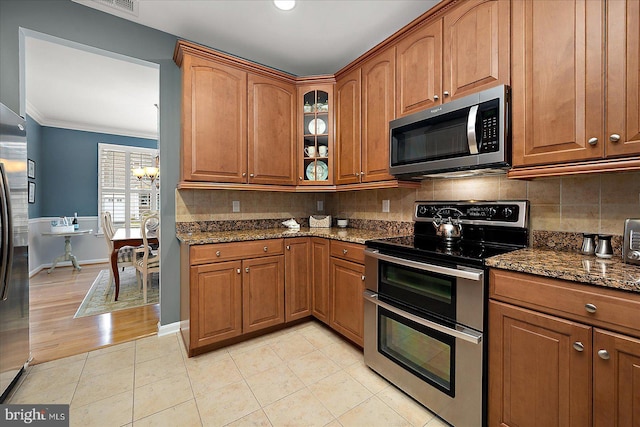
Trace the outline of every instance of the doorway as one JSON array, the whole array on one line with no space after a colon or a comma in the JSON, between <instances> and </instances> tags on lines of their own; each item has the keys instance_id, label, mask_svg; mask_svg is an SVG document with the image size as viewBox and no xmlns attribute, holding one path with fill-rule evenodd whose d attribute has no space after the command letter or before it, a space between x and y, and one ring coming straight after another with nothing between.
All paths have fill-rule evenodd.
<instances>
[{"instance_id":1,"label":"doorway","mask_svg":"<svg viewBox=\"0 0 640 427\"><path fill-rule=\"evenodd\" d=\"M106 192L99 159L99 144L111 144L115 147L129 147L133 150L158 150L159 65L87 46L28 30L21 30L27 121L28 155L35 167L33 182L36 189L34 203L29 205L29 245L31 344L34 362L38 363L88 351L156 333L160 312L159 303L83 317L73 318L78 308L109 267L106 241L102 232L100 213L109 206L127 207L127 211L117 212L124 221L115 226L138 226L141 211L159 208L159 180L153 183L153 191L147 192L131 178L132 165L113 164L112 171L125 172L125 178L112 180L119 185ZM61 216L73 216L77 211L80 228L92 232L72 237L73 252L77 257L82 270L75 270L70 262L59 263L51 273L47 272L56 256L63 250L63 240L42 233L50 230L50 222ZM114 197L122 197L123 204L114 203Z\"/></svg>"}]
</instances>

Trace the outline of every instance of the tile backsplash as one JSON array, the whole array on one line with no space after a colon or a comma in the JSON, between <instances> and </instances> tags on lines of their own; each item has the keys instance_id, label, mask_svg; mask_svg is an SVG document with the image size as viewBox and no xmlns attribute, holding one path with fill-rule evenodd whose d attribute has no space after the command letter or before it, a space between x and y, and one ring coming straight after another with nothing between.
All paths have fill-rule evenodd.
<instances>
[{"instance_id":1,"label":"tile backsplash","mask_svg":"<svg viewBox=\"0 0 640 427\"><path fill-rule=\"evenodd\" d=\"M176 190L177 222L303 217L313 214L328 214L355 219L398 221L411 221L413 203L417 200L466 200L527 199L531 205L531 226L533 230L604 233L619 235L623 233L624 218L640 217L640 172L600 174L541 179L528 181L508 179L504 176L496 176L462 179L440 179L424 180L419 189L393 189L371 190L331 193L288 193L218 190ZM240 213L232 212L232 201L240 201ZM383 200L389 200L389 212L382 212ZM321 212L317 211L317 201L321 201L325 209Z\"/></svg>"}]
</instances>

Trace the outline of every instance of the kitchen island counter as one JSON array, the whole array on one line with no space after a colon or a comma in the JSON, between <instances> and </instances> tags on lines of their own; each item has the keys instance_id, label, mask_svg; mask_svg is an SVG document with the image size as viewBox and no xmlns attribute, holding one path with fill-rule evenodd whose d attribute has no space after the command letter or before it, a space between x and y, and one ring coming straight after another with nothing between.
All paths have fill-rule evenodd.
<instances>
[{"instance_id":1,"label":"kitchen island counter","mask_svg":"<svg viewBox=\"0 0 640 427\"><path fill-rule=\"evenodd\" d=\"M623 263L619 256L609 259L603 259L574 252L527 248L488 258L485 264L490 267L532 274L547 277L633 292L640 293L640 267Z\"/></svg>"}]
</instances>

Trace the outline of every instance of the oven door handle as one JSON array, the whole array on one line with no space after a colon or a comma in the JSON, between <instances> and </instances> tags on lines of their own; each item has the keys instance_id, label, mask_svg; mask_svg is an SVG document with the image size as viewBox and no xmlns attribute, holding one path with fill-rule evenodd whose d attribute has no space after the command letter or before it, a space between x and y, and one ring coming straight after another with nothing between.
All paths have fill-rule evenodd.
<instances>
[{"instance_id":1,"label":"oven door handle","mask_svg":"<svg viewBox=\"0 0 640 427\"><path fill-rule=\"evenodd\" d=\"M377 294L368 290L365 290L363 296L365 300L394 313L404 318L412 321L421 325L435 330L450 336L475 344L480 344L482 340L482 333L462 325L456 323L455 329L450 328L440 324L423 318L404 311L392 305L379 300Z\"/></svg>"},{"instance_id":2,"label":"oven door handle","mask_svg":"<svg viewBox=\"0 0 640 427\"><path fill-rule=\"evenodd\" d=\"M455 268L444 267L439 265L429 264L382 254L378 250L366 248L365 251L365 256L370 256L377 259L408 267L440 274L481 282L484 276L484 272L481 270L459 266Z\"/></svg>"}]
</instances>

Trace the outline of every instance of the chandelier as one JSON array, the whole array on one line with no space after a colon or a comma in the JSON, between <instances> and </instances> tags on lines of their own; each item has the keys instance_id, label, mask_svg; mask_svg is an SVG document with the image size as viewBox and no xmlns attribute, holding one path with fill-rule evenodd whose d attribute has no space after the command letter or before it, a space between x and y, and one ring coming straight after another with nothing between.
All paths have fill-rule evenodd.
<instances>
[{"instance_id":1,"label":"chandelier","mask_svg":"<svg viewBox=\"0 0 640 427\"><path fill-rule=\"evenodd\" d=\"M155 156L155 166L149 166L143 167L140 165L136 168L132 168L132 175L140 181L144 179L149 179L152 185L155 181L156 188L159 188L159 180L157 180L159 176L159 156Z\"/></svg>"}]
</instances>

